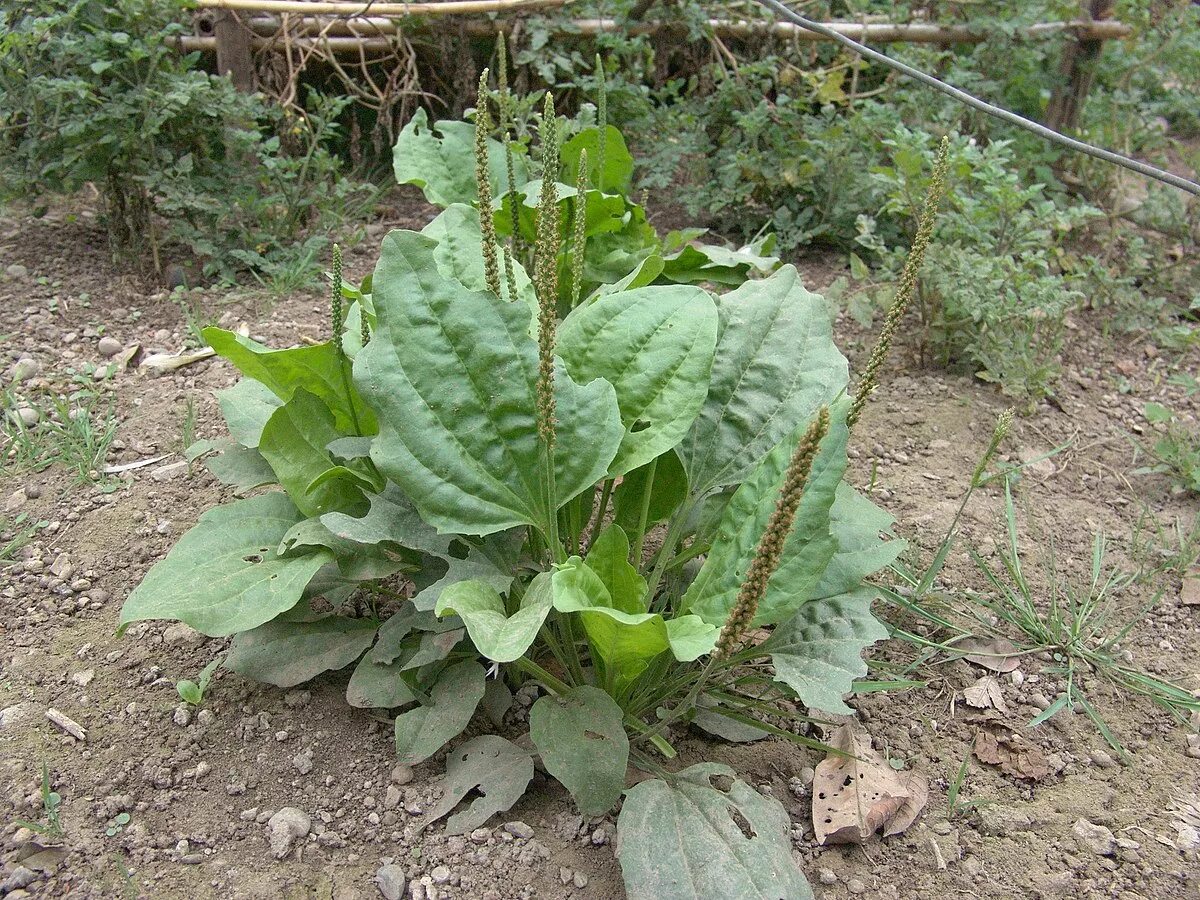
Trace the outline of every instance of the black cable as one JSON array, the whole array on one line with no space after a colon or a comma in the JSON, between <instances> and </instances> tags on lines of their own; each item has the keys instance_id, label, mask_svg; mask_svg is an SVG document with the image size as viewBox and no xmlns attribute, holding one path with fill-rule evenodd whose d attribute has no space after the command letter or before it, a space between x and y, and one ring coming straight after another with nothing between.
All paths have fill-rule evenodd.
<instances>
[{"instance_id":1,"label":"black cable","mask_svg":"<svg viewBox=\"0 0 1200 900\"><path fill-rule=\"evenodd\" d=\"M1047 140L1136 172L1200 197L1200 184L1135 159L1080 141L1005 109L983 101L964 91L890 57L825 26L797 14L777 0L758 0L759 3L793 24L837 42L859 55L894 69L902 74L937 90L968 106L1027 130Z\"/></svg>"}]
</instances>

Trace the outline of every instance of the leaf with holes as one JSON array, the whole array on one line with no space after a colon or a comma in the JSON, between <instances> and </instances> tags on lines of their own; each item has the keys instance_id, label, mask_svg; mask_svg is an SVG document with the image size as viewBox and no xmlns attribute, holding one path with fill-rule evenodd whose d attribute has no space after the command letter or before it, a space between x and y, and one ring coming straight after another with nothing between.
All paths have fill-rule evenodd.
<instances>
[{"instance_id":1,"label":"leaf with holes","mask_svg":"<svg viewBox=\"0 0 1200 900\"><path fill-rule=\"evenodd\" d=\"M814 894L792 859L789 816L778 800L760 795L725 766L707 763L690 767L667 780L646 780L629 790L618 820L618 853L628 897L665 900L811 900Z\"/></svg>"},{"instance_id":2,"label":"leaf with holes","mask_svg":"<svg viewBox=\"0 0 1200 900\"><path fill-rule=\"evenodd\" d=\"M274 492L210 509L150 571L122 606L121 625L144 619L172 619L181 621L210 636L224 636L255 628L296 605L316 571L334 559L329 551L319 550L308 555L284 558L276 555L276 548L286 532L303 517L284 493Z\"/></svg>"},{"instance_id":3,"label":"leaf with holes","mask_svg":"<svg viewBox=\"0 0 1200 900\"><path fill-rule=\"evenodd\" d=\"M443 670L430 692L430 702L398 716L395 722L395 738L399 762L411 765L421 762L438 751L445 743L458 735L466 728L485 692L485 671L476 661L466 660Z\"/></svg>"},{"instance_id":4,"label":"leaf with holes","mask_svg":"<svg viewBox=\"0 0 1200 900\"><path fill-rule=\"evenodd\" d=\"M820 844L863 843L881 828L887 836L898 833L910 826L928 800L928 782L920 774L895 771L871 744L871 737L854 725L842 725L834 732L828 744L838 752L831 752L816 767L813 785L813 819L815 836Z\"/></svg>"},{"instance_id":5,"label":"leaf with holes","mask_svg":"<svg viewBox=\"0 0 1200 900\"><path fill-rule=\"evenodd\" d=\"M852 712L841 697L853 689L854 680L866 674L867 666L861 655L865 648L887 637L887 630L871 613L870 608L877 591L864 587L842 596L809 601L788 621L777 627L759 649L770 654L776 673L775 679L788 685L808 708L848 715Z\"/></svg>"},{"instance_id":6,"label":"leaf with holes","mask_svg":"<svg viewBox=\"0 0 1200 900\"><path fill-rule=\"evenodd\" d=\"M534 774L534 763L530 753L496 735L486 735L467 741L447 756L447 770L441 799L430 809L428 817L421 827L427 827L452 811L472 792L479 794L465 807L450 817L446 827L447 834L464 834L481 826L494 814L508 810L524 793Z\"/></svg>"},{"instance_id":7,"label":"leaf with holes","mask_svg":"<svg viewBox=\"0 0 1200 900\"><path fill-rule=\"evenodd\" d=\"M569 790L582 814L586 816L602 815L612 808L622 793L629 756L629 744L624 727L622 710L608 694L597 688L585 685L559 696L547 695L538 700L529 712L530 736L538 750L547 771Z\"/></svg>"},{"instance_id":8,"label":"leaf with holes","mask_svg":"<svg viewBox=\"0 0 1200 900\"><path fill-rule=\"evenodd\" d=\"M831 321L824 299L804 289L796 269L789 264L765 279L748 282L719 298L720 325L709 390L702 410L678 449L694 496L703 496L714 488L744 481L771 449L847 386L847 362L833 342Z\"/></svg>"},{"instance_id":9,"label":"leaf with holes","mask_svg":"<svg viewBox=\"0 0 1200 900\"><path fill-rule=\"evenodd\" d=\"M273 621L236 636L224 661L224 667L253 680L287 688L303 683L326 671L341 669L357 659L370 645L378 628L378 621L371 619L349 619L334 615L308 622Z\"/></svg>"}]
</instances>

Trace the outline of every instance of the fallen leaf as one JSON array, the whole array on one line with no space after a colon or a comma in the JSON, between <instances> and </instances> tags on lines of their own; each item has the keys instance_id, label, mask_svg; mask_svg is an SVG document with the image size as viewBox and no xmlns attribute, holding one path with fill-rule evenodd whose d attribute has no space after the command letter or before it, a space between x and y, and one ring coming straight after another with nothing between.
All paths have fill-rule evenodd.
<instances>
[{"instance_id":1,"label":"fallen leaf","mask_svg":"<svg viewBox=\"0 0 1200 900\"><path fill-rule=\"evenodd\" d=\"M898 774L909 796L885 827L883 834L885 837L902 833L911 826L927 803L929 795L929 782L925 776L915 772L899 772Z\"/></svg>"},{"instance_id":2,"label":"fallen leaf","mask_svg":"<svg viewBox=\"0 0 1200 900\"><path fill-rule=\"evenodd\" d=\"M1024 737L995 722L977 731L973 746L974 755L983 763L997 766L1001 772L1017 779L1038 781L1048 777L1050 771L1048 762L1041 750Z\"/></svg>"},{"instance_id":3,"label":"fallen leaf","mask_svg":"<svg viewBox=\"0 0 1200 900\"><path fill-rule=\"evenodd\" d=\"M952 644L955 650L962 651L967 661L1001 674L1013 671L1021 666L1021 654L1017 647L1005 638L987 639L969 636Z\"/></svg>"},{"instance_id":4,"label":"fallen leaf","mask_svg":"<svg viewBox=\"0 0 1200 900\"><path fill-rule=\"evenodd\" d=\"M997 678L991 675L982 677L972 685L963 690L964 699L968 706L978 709L986 709L993 708L1005 713L1007 709Z\"/></svg>"},{"instance_id":5,"label":"fallen leaf","mask_svg":"<svg viewBox=\"0 0 1200 900\"><path fill-rule=\"evenodd\" d=\"M1200 571L1190 572L1184 576L1180 592L1180 599L1182 604L1186 606L1200 606Z\"/></svg>"},{"instance_id":6,"label":"fallen leaf","mask_svg":"<svg viewBox=\"0 0 1200 900\"><path fill-rule=\"evenodd\" d=\"M842 725L834 732L829 741L830 746L847 755L831 753L816 766L814 783L813 819L815 835L820 844L845 843L863 843L882 827L886 835L897 834L911 825L928 800L928 783L921 775L894 771L882 756L872 748L869 735L849 725Z\"/></svg>"}]
</instances>

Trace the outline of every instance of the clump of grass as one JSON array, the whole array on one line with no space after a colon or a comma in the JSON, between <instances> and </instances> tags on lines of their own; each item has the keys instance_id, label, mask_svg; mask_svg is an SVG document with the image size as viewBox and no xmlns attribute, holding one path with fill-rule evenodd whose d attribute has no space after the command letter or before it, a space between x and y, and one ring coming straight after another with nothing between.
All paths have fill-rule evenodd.
<instances>
[{"instance_id":1,"label":"clump of grass","mask_svg":"<svg viewBox=\"0 0 1200 900\"><path fill-rule=\"evenodd\" d=\"M74 470L77 482L104 482L102 470L116 432L117 424L112 401L89 389L80 389L67 396L51 396L40 402L26 401L24 405L37 411L37 422L26 425L21 418L9 412L5 415L0 441L0 469L13 474L28 471L42 471L55 465ZM15 410L19 402L9 390L5 398L6 410Z\"/></svg>"},{"instance_id":2,"label":"clump of grass","mask_svg":"<svg viewBox=\"0 0 1200 900\"><path fill-rule=\"evenodd\" d=\"M1082 680L1094 675L1129 693L1147 699L1186 725L1189 714L1200 711L1200 700L1181 687L1153 676L1121 660L1117 648L1161 598L1161 591L1132 615L1120 618L1116 598L1136 580L1136 573L1119 571L1106 565L1106 540L1101 532L1093 537L1090 579L1081 585L1070 582L1058 569L1051 544L1046 573L1049 588L1041 604L1024 573L1018 544L1017 525L1010 484L1005 482L1005 503L1008 545L1001 553L1002 572L994 568L974 550L970 556L993 590L993 595L968 594L973 603L970 611L984 631L1003 637L1014 633L1019 652L1050 652L1054 663L1045 670L1061 677L1065 685L1056 699L1029 723L1032 728L1065 709L1084 712L1113 749L1125 757L1126 751L1083 690Z\"/></svg>"}]
</instances>

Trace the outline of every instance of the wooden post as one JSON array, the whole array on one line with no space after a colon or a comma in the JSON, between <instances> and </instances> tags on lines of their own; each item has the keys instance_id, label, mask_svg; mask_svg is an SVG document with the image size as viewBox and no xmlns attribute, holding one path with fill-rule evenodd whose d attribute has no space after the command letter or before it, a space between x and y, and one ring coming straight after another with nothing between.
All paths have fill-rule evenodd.
<instances>
[{"instance_id":1,"label":"wooden post","mask_svg":"<svg viewBox=\"0 0 1200 900\"><path fill-rule=\"evenodd\" d=\"M1045 124L1054 130L1066 133L1077 129L1084 102L1094 79L1096 61L1103 45L1103 41L1076 36L1069 39L1064 48L1059 67L1059 79L1052 92L1045 116ZM1096 21L1105 20L1112 16L1116 0L1082 0L1081 18L1089 18Z\"/></svg>"},{"instance_id":2,"label":"wooden post","mask_svg":"<svg viewBox=\"0 0 1200 900\"><path fill-rule=\"evenodd\" d=\"M238 13L227 9L217 9L214 14L213 29L217 53L217 71L219 76L229 75L235 88L241 92L247 93L255 90L255 74L251 50L251 32L242 22Z\"/></svg>"}]
</instances>

